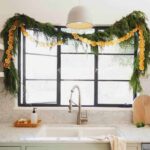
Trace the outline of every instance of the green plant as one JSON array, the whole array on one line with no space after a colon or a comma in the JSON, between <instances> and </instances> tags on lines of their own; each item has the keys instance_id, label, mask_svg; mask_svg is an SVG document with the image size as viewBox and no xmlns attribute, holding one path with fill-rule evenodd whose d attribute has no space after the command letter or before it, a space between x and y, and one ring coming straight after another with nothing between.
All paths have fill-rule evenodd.
<instances>
[{"instance_id":1,"label":"green plant","mask_svg":"<svg viewBox=\"0 0 150 150\"><path fill-rule=\"evenodd\" d=\"M140 122L136 123L136 125L137 129L138 128L146 126L145 125L145 123L143 122Z\"/></svg>"}]
</instances>

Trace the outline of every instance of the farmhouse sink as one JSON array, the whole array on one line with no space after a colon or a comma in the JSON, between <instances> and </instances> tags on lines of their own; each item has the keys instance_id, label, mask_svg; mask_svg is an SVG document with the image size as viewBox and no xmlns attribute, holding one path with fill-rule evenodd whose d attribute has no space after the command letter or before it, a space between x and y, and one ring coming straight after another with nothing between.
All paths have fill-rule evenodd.
<instances>
[{"instance_id":1,"label":"farmhouse sink","mask_svg":"<svg viewBox=\"0 0 150 150\"><path fill-rule=\"evenodd\" d=\"M43 137L98 137L110 135L117 135L116 129L113 127L52 127L46 126L42 128L41 129L38 133L38 136Z\"/></svg>"},{"instance_id":2,"label":"farmhouse sink","mask_svg":"<svg viewBox=\"0 0 150 150\"><path fill-rule=\"evenodd\" d=\"M117 135L116 129L113 127L87 127L85 128L79 129L78 132L78 136L83 137L97 137L102 136L113 135Z\"/></svg>"}]
</instances>

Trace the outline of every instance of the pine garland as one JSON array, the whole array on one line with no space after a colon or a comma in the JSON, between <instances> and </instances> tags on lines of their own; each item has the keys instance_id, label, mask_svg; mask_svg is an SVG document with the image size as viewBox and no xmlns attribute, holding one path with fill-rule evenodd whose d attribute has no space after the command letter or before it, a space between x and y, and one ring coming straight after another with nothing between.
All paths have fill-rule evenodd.
<instances>
[{"instance_id":1,"label":"pine garland","mask_svg":"<svg viewBox=\"0 0 150 150\"><path fill-rule=\"evenodd\" d=\"M142 90L139 79L140 76L145 74L146 71L149 63L150 63L150 59L149 55L150 51L150 32L147 25L146 20L146 18L143 12L137 11L133 11L132 13L118 21L111 26L107 29L103 31L99 31L95 33L91 34L86 34L82 35L82 37L95 41L105 41L112 40L114 36L118 38L122 37L123 36L135 28L136 28L138 24L142 29L144 37L145 43L145 54L144 67L144 71L139 71L138 66L139 59L138 56L138 42L135 42L134 45L136 49L137 55L134 62L134 69L133 73L131 77L130 84L133 88L134 92L136 91L140 91ZM1 33L1 37L3 38L5 52L8 48L8 42L9 36L8 38L9 31L16 21L17 23L17 29L20 28L20 25L24 25L27 29L32 29L37 37L41 31L44 35L47 42L49 38L57 38L65 43L69 40L73 40L76 42L78 40L75 40L72 34L61 31L56 30L54 26L52 24L48 23L41 23L30 17L23 14L24 15L18 14L17 14L11 18L8 19ZM4 81L5 87L10 93L15 94L18 92L19 80L17 72L14 63L14 59L12 58L10 66L10 68L4 68L4 72L5 76ZM12 51L12 55L15 56L18 43L18 30L15 30L14 35L13 47ZM125 47L126 46L131 44L131 39L121 43L121 46ZM91 46L91 51L97 54L98 52L98 46ZM4 53L3 59L3 63L6 58L7 55Z\"/></svg>"}]
</instances>

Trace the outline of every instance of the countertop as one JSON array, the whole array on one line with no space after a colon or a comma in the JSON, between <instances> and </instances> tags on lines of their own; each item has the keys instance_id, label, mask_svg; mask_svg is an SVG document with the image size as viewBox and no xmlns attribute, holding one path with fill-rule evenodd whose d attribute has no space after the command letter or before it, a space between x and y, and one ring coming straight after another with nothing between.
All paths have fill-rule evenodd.
<instances>
[{"instance_id":1,"label":"countertop","mask_svg":"<svg viewBox=\"0 0 150 150\"><path fill-rule=\"evenodd\" d=\"M14 126L10 123L1 124L0 125L0 143L7 143L5 142L14 143L34 143L38 142L46 143L44 142L53 143L62 143L62 142L66 143L70 142L68 143L84 143L107 143L109 142L108 138L103 136L97 137L89 137L91 138L85 137L44 137L39 133L42 133L43 128L48 127L46 126L54 128L55 126L56 128L65 127L84 128L88 127L92 128L97 127L114 127L117 132L117 136L121 137L123 139L128 143L145 143L149 142L150 144L150 126L146 126L141 128L137 128L137 127L131 124L113 125L84 125L80 126L69 124L43 124L36 128L20 128L12 127Z\"/></svg>"}]
</instances>

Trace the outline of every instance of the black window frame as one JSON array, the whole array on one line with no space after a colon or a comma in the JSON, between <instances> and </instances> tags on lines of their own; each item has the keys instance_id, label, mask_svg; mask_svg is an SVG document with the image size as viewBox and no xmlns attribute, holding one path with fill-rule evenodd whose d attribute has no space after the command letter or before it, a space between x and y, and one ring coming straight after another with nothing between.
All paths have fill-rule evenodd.
<instances>
[{"instance_id":1,"label":"black window frame","mask_svg":"<svg viewBox=\"0 0 150 150\"><path fill-rule=\"evenodd\" d=\"M39 107L65 107L68 105L61 105L61 81L63 81L61 78L61 55L65 53L61 53L61 47L59 44L57 47L57 76L56 80L57 84L57 88L56 94L57 92L56 99L57 104L50 104L38 103L26 104L26 96L25 92L24 92L26 88L26 84L25 80L26 80L25 74L26 70L25 71L26 56L25 58L26 50L26 39L23 35L23 44L21 47L21 31L19 28L18 33L18 74L20 80L19 82L18 99L18 106L21 107L34 107L32 106ZM99 80L98 77L98 56L101 55L125 55L134 56L134 60L135 62L135 57L137 57L137 49L139 48L134 46L134 55L133 53L129 54L131 53L102 53L104 54L98 53L100 54L96 55L91 52L92 53L88 53L94 55L94 79L92 80L94 83L94 105L83 105L83 107L124 107L129 108L127 107L132 107L132 104L98 104L98 81L102 81L105 82L109 81L122 82L128 82L131 80ZM111 26L95 26L94 28L96 33L99 30L101 30L109 28ZM23 74L21 77L21 53L24 53L22 54L23 58ZM138 33L135 33L134 36L134 42L138 43ZM61 29L62 28L67 28L64 26L55 26L59 32ZM21 90L23 90L23 103L21 103ZM133 93L133 101L137 95L137 92ZM84 53L76 53L79 54L86 54ZM20 52L21 48L23 52ZM21 83L23 87L21 89ZM72 54L77 54L75 53L69 53ZM23 78L23 80L20 79ZM88 82L90 80L89 78ZM73 81L75 80L70 80ZM77 81L76 79L75 81ZM80 81L79 79L78 81ZM24 82L21 82L22 81Z\"/></svg>"}]
</instances>

